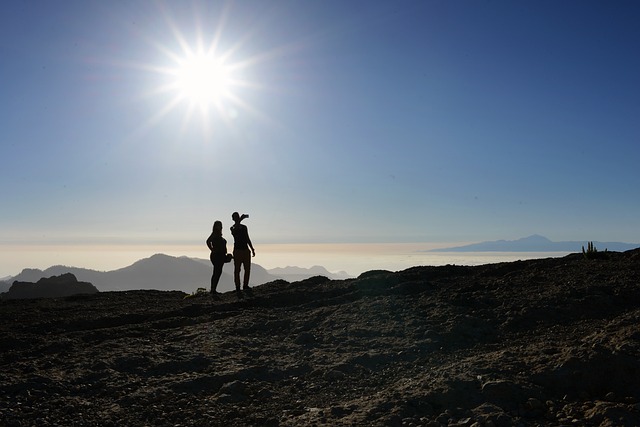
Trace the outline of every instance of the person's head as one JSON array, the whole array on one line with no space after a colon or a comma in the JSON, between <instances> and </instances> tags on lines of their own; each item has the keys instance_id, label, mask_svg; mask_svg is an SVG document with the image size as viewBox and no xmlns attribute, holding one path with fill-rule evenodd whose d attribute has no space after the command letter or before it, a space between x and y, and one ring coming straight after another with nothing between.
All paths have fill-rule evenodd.
<instances>
[{"instance_id":1,"label":"person's head","mask_svg":"<svg viewBox=\"0 0 640 427\"><path fill-rule=\"evenodd\" d=\"M234 212L232 215L232 218L234 222L239 223L243 220L249 217L249 215L248 214L244 214L240 215L239 214L238 212Z\"/></svg>"},{"instance_id":2,"label":"person's head","mask_svg":"<svg viewBox=\"0 0 640 427\"><path fill-rule=\"evenodd\" d=\"M222 233L223 226L221 221L218 220L214 222L213 227L213 233L221 235Z\"/></svg>"}]
</instances>

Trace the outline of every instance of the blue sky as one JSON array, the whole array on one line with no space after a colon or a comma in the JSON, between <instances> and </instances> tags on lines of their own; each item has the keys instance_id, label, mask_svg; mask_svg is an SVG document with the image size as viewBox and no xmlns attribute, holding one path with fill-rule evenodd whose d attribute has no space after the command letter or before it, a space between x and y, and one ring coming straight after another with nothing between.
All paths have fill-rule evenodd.
<instances>
[{"instance_id":1,"label":"blue sky","mask_svg":"<svg viewBox=\"0 0 640 427\"><path fill-rule=\"evenodd\" d=\"M246 212L254 243L463 242L520 238L537 232L554 240L640 241L640 175L637 164L640 154L640 3L632 1L240 1L236 2L74 1L7 1L0 3L0 243L4 246L38 244L153 244L201 244L216 218L230 227L232 211ZM217 104L197 103L171 85L180 60L200 45L207 47L230 68L226 96Z\"/></svg>"}]
</instances>

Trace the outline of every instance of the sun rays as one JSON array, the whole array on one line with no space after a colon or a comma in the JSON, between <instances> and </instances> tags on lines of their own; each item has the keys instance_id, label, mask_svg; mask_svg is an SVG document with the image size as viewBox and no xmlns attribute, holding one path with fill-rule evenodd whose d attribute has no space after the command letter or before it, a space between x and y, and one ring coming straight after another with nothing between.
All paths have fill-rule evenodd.
<instances>
[{"instance_id":1,"label":"sun rays","mask_svg":"<svg viewBox=\"0 0 640 427\"><path fill-rule=\"evenodd\" d=\"M165 6L161 9L169 37L160 40L147 37L150 43L160 55L160 63L140 64L141 68L151 72L159 81L148 94L159 106L142 125L140 131L145 132L174 115L181 115L181 133L194 126L200 127L206 140L211 140L221 125L231 129L239 118L248 116L272 123L271 118L252 104L250 96L268 88L255 79L255 68L279 55L282 51L276 48L271 52L253 52L248 45L252 35L249 31L237 39L229 39L235 33L227 30L230 9L227 4L218 16L217 21L206 26L198 18L191 26L179 25ZM246 76L248 70L253 78Z\"/></svg>"}]
</instances>

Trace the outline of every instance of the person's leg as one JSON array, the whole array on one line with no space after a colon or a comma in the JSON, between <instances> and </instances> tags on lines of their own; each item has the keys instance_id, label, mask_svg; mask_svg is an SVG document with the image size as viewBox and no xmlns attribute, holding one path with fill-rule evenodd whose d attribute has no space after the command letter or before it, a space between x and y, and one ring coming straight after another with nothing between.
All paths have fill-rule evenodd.
<instances>
[{"instance_id":1,"label":"person's leg","mask_svg":"<svg viewBox=\"0 0 640 427\"><path fill-rule=\"evenodd\" d=\"M218 283L222 273L223 263L219 263L215 262L213 268L213 273L211 279L211 293L215 293L216 292Z\"/></svg>"},{"instance_id":2,"label":"person's leg","mask_svg":"<svg viewBox=\"0 0 640 427\"><path fill-rule=\"evenodd\" d=\"M240 289L240 271L242 264L242 258L240 252L241 251L234 251L233 255L234 265L234 281L236 289L238 292Z\"/></svg>"},{"instance_id":3,"label":"person's leg","mask_svg":"<svg viewBox=\"0 0 640 427\"><path fill-rule=\"evenodd\" d=\"M251 261L250 254L247 250L247 256L243 263L244 267L244 277L243 286L246 290L247 289L249 288L249 284L251 265Z\"/></svg>"}]
</instances>

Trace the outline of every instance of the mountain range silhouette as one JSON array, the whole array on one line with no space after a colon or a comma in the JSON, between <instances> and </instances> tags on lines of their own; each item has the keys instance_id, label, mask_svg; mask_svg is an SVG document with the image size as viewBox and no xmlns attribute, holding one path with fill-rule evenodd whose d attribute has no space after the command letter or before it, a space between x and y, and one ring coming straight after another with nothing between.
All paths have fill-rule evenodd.
<instances>
[{"instance_id":1,"label":"mountain range silhouette","mask_svg":"<svg viewBox=\"0 0 640 427\"><path fill-rule=\"evenodd\" d=\"M40 279L70 273L74 275L78 280L91 283L100 291L121 291L145 289L166 290L176 290L191 293L202 287L209 290L212 267L209 260L185 257L176 257L163 254L156 254L148 258L142 259L126 267L110 271L99 271L83 268L59 265L50 267L44 270L27 268L16 276L0 283L0 292L7 292L14 281L27 282L36 282ZM334 279L340 279L349 278L348 274L342 272L334 274L319 266L315 266L309 269L298 267L277 268L272 270L267 270L258 264L252 263L251 274L251 285L255 286L281 279L288 281L296 281L319 275ZM223 292L234 289L232 273L233 267L226 266L218 286L218 291Z\"/></svg>"},{"instance_id":2,"label":"mountain range silhouette","mask_svg":"<svg viewBox=\"0 0 640 427\"><path fill-rule=\"evenodd\" d=\"M185 257L176 257L163 254L156 254L148 258L142 259L126 267L109 271L99 271L85 268L57 265L44 270L27 268L16 276L0 281L0 293L7 292L14 281L29 282L36 282L41 279L71 273L80 281L89 282L101 291L121 291L145 289L166 290L176 290L191 293L202 287L209 289L212 266L209 260ZM483 242L462 246L423 251L425 252L560 252L573 253L580 252L582 247L587 247L587 241L574 241L554 242L543 236L535 234L516 240L500 240ZM324 276L333 280L348 279L349 275L344 272L332 273L321 266L306 268L290 266L267 270L258 264L252 263L251 285L255 286L281 279L291 282L300 281L316 276ZM622 252L640 247L640 244L593 241L594 246L600 251L604 250ZM220 293L234 289L232 274L233 267L226 267L218 286Z\"/></svg>"}]
</instances>

